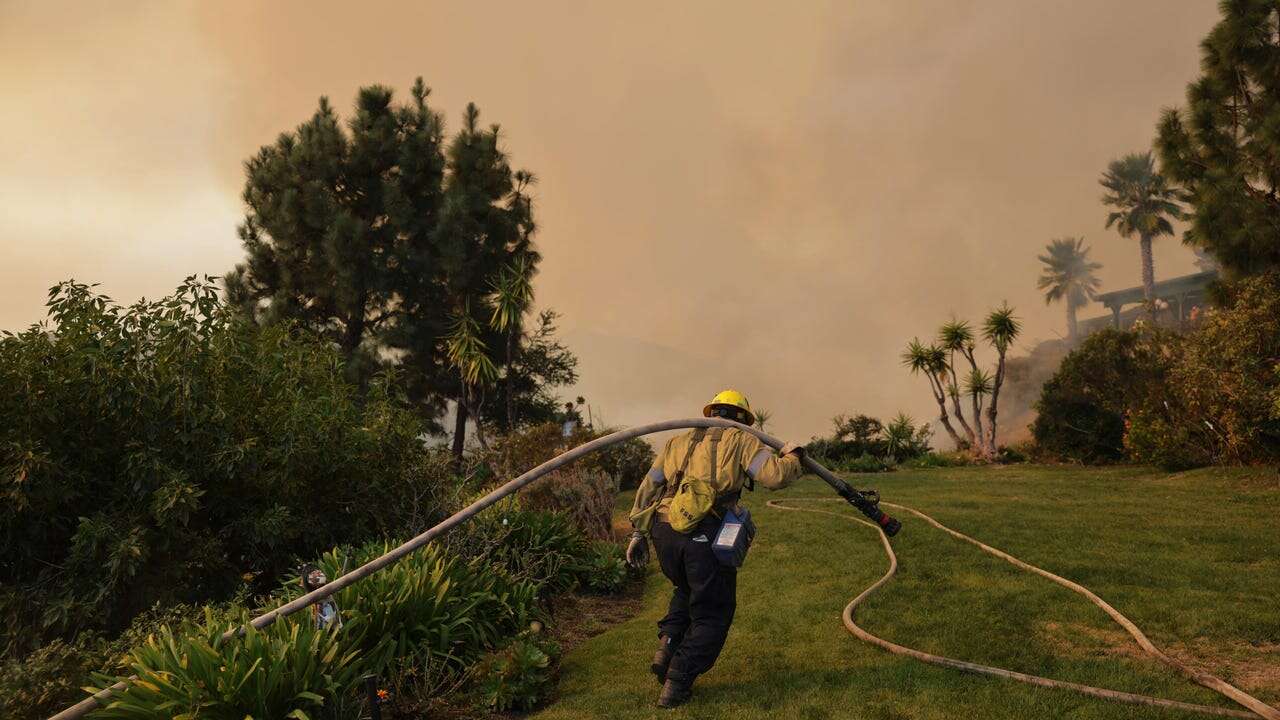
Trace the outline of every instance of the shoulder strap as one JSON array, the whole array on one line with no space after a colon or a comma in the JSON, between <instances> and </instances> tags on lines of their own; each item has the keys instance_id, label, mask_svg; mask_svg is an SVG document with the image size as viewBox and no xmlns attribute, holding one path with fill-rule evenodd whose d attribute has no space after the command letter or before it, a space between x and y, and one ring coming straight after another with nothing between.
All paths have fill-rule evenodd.
<instances>
[{"instance_id":1,"label":"shoulder strap","mask_svg":"<svg viewBox=\"0 0 1280 720\"><path fill-rule=\"evenodd\" d=\"M720 427L715 427L709 433L710 447L711 483L714 488L718 479L717 447L724 433L725 428Z\"/></svg>"},{"instance_id":2,"label":"shoulder strap","mask_svg":"<svg viewBox=\"0 0 1280 720\"><path fill-rule=\"evenodd\" d=\"M673 479L669 480L664 492L664 496L670 497L675 495L681 482L688 465L695 450L707 433L706 428L698 428L693 434L680 466Z\"/></svg>"}]
</instances>

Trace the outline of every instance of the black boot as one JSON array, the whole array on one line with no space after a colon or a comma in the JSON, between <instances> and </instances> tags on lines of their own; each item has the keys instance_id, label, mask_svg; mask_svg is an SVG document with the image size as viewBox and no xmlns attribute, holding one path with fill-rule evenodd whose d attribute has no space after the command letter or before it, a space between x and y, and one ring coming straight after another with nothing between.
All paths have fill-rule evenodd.
<instances>
[{"instance_id":1,"label":"black boot","mask_svg":"<svg viewBox=\"0 0 1280 720\"><path fill-rule=\"evenodd\" d=\"M682 678L668 677L658 698L658 706L665 709L674 708L688 701L692 697L691 681L687 681Z\"/></svg>"},{"instance_id":2,"label":"black boot","mask_svg":"<svg viewBox=\"0 0 1280 720\"><path fill-rule=\"evenodd\" d=\"M657 678L659 684L665 683L668 669L675 652L677 645L669 636L664 635L660 635L659 640L659 644L652 661L651 666L651 671Z\"/></svg>"}]
</instances>

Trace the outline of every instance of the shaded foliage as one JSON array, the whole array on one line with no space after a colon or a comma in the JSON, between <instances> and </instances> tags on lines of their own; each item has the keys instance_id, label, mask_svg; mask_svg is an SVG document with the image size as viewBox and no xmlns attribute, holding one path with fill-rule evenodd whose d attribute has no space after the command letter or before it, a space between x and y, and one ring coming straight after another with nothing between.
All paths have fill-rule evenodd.
<instances>
[{"instance_id":1,"label":"shaded foliage","mask_svg":"<svg viewBox=\"0 0 1280 720\"><path fill-rule=\"evenodd\" d=\"M821 463L833 468L850 472L879 472L887 470L899 463L922 455L930 450L929 443L932 433L927 423L917 426L910 416L900 413L887 424L870 416L859 414L852 416L842 414L833 418L833 434L826 438L813 438L805 447L805 451Z\"/></svg>"},{"instance_id":2,"label":"shaded foliage","mask_svg":"<svg viewBox=\"0 0 1280 720\"><path fill-rule=\"evenodd\" d=\"M296 556L343 541L391 530L382 508L394 504L403 477L421 456L420 423L393 398L386 379L375 380L361 403L343 377L343 362L331 344L283 323L260 328L220 305L213 283L189 279L173 296L121 308L83 284L64 283L50 292L50 321L0 341L0 495L0 575L4 646L10 653L41 637L67 635L88 627L119 632L135 613L157 602L199 601L227 596L249 574L273 577Z\"/></svg>"},{"instance_id":3,"label":"shaded foliage","mask_svg":"<svg viewBox=\"0 0 1280 720\"><path fill-rule=\"evenodd\" d=\"M1124 457L1125 422L1128 410L1147 396L1160 393L1167 369L1159 343L1144 339L1139 333L1107 328L1091 335L1064 358L1057 372L1044 384L1036 409L1038 414L1032 426L1033 437L1042 449L1063 459L1086 463L1117 461Z\"/></svg>"},{"instance_id":4,"label":"shaded foliage","mask_svg":"<svg viewBox=\"0 0 1280 720\"><path fill-rule=\"evenodd\" d=\"M1280 243L1275 242L1280 223L1280 77L1275 71L1280 62L1277 8L1274 0L1233 0L1219 3L1222 17L1201 44L1201 76L1187 86L1185 107L1165 110L1160 122L1157 145L1164 171L1185 190L1192 224L1185 241L1206 251L1232 275L1237 276L1280 269Z\"/></svg>"},{"instance_id":5,"label":"shaded foliage","mask_svg":"<svg viewBox=\"0 0 1280 720\"><path fill-rule=\"evenodd\" d=\"M1067 459L1090 463L1125 458L1174 470L1210 464L1247 464L1280 461L1280 282L1280 275L1272 273L1225 284L1225 305L1203 317L1194 331L1183 335L1147 327L1128 332L1108 330L1095 334L1065 359L1058 373L1045 385L1033 431L1040 447Z\"/></svg>"}]
</instances>

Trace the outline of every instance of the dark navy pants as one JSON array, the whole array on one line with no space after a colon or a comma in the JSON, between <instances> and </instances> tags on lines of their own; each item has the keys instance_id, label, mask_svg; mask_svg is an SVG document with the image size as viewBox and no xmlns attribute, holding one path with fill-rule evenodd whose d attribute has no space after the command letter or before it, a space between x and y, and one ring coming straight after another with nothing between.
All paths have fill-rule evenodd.
<instances>
[{"instance_id":1,"label":"dark navy pants","mask_svg":"<svg viewBox=\"0 0 1280 720\"><path fill-rule=\"evenodd\" d=\"M723 647L736 610L736 581L737 569L720 565L712 551L712 542L719 525L719 520L710 514L697 528L687 534L674 531L667 523L656 519L651 529L651 536L662 572L674 586L667 614L658 622L659 634L668 636L676 649L667 677L678 682L691 683L695 677L711 669Z\"/></svg>"}]
</instances>

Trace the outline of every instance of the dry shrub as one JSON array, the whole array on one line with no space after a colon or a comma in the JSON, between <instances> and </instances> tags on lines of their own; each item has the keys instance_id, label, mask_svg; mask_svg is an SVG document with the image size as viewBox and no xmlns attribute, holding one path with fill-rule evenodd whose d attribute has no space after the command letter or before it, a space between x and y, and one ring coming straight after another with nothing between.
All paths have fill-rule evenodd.
<instances>
[{"instance_id":1,"label":"dry shrub","mask_svg":"<svg viewBox=\"0 0 1280 720\"><path fill-rule=\"evenodd\" d=\"M523 506L528 509L558 511L567 514L583 533L593 539L612 539L612 518L618 491L617 482L609 475L597 469L582 465L574 465L553 473L522 490L520 494Z\"/></svg>"}]
</instances>

